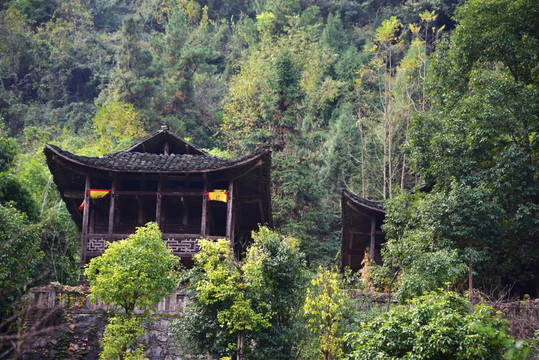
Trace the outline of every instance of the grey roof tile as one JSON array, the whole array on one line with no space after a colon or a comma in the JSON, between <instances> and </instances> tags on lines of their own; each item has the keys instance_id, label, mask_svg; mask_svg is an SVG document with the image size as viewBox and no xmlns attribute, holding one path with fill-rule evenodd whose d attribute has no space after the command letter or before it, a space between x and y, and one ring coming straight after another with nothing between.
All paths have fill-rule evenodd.
<instances>
[{"instance_id":1,"label":"grey roof tile","mask_svg":"<svg viewBox=\"0 0 539 360\"><path fill-rule=\"evenodd\" d=\"M47 145L61 155L73 161L89 166L112 170L135 171L186 171L209 170L222 168L231 166L253 157L263 151L259 151L237 159L226 159L207 154L203 155L183 154L172 154L168 155L136 152L118 152L97 157L90 157L73 154L58 147L53 145Z\"/></svg>"}]
</instances>

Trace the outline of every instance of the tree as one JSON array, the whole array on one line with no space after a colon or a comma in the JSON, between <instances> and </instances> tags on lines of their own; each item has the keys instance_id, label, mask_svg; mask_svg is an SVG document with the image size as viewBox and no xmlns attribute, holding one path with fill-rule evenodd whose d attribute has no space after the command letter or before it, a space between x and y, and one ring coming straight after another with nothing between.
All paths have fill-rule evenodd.
<instances>
[{"instance_id":1,"label":"tree","mask_svg":"<svg viewBox=\"0 0 539 360\"><path fill-rule=\"evenodd\" d=\"M33 283L37 275L36 271L43 255L43 253L40 248L39 229L28 221L28 217L16 208L13 202L8 202L4 204L0 204L0 300L0 327L6 326L6 315L9 304L16 300L29 285Z\"/></svg>"},{"instance_id":2,"label":"tree","mask_svg":"<svg viewBox=\"0 0 539 360\"><path fill-rule=\"evenodd\" d=\"M140 320L133 316L116 316L108 319L108 324L106 325L102 340L103 351L100 355L100 359L105 360L148 360L144 355L142 346L137 347L128 352L128 349L132 348L138 338L144 333L144 329L140 322Z\"/></svg>"},{"instance_id":3,"label":"tree","mask_svg":"<svg viewBox=\"0 0 539 360\"><path fill-rule=\"evenodd\" d=\"M342 319L347 296L343 288L341 276L336 269L332 271L326 268L319 267L317 273L311 282L311 287L307 290L307 294L303 308L307 321L306 327L315 335L318 341L319 352L319 358L325 360L330 360L338 358L343 355L342 344L343 346L343 334L341 320Z\"/></svg>"},{"instance_id":4,"label":"tree","mask_svg":"<svg viewBox=\"0 0 539 360\"><path fill-rule=\"evenodd\" d=\"M99 154L110 153L124 148L133 143L134 140L145 136L144 122L142 116L136 112L133 105L124 103L119 100L117 95L112 95L112 98L107 101L98 108L93 121L98 140L99 147L91 147Z\"/></svg>"},{"instance_id":5,"label":"tree","mask_svg":"<svg viewBox=\"0 0 539 360\"><path fill-rule=\"evenodd\" d=\"M394 153L395 148L394 143L395 124L393 107L394 99L393 90L398 51L403 48L403 41L400 35L400 28L402 25L397 18L393 16L389 19L384 21L380 27L376 29L375 44L372 50L376 53L373 63L379 73L378 84L378 90L380 98L380 114L382 118L383 129L382 133L383 155L382 174L383 172L383 187L382 194L384 199L392 197L393 193L394 170L395 166Z\"/></svg>"},{"instance_id":6,"label":"tree","mask_svg":"<svg viewBox=\"0 0 539 360\"><path fill-rule=\"evenodd\" d=\"M317 164L316 152L321 148L320 137L315 145L310 145L309 132L318 131L323 120L317 119L319 108L325 102L332 102L339 87L330 79L324 79L324 68L332 61L332 54L319 46L319 31L317 25L304 25L298 16L290 17L286 35L277 36L269 30L274 19L271 12L257 16L261 40L260 46L250 48L242 59L240 71L230 79L230 94L224 105L224 118L221 131L229 149L242 152L251 151L263 145L274 148L272 195L275 223L278 231L299 238L309 261L318 264L326 257L334 257L337 251L334 240L336 227L335 214L324 201L325 191L316 180ZM308 120L304 118L307 106L312 112Z\"/></svg>"},{"instance_id":7,"label":"tree","mask_svg":"<svg viewBox=\"0 0 539 360\"><path fill-rule=\"evenodd\" d=\"M146 311L175 290L178 284L175 268L179 261L166 246L162 239L161 233L156 223L149 223L144 227L140 227L126 239L108 244L107 248L101 256L92 259L85 270L85 274L90 282L90 299L94 302L98 299L104 302L109 302L121 307L126 313L110 318L106 327L102 341L103 349L100 359L141 359L143 355L140 346L132 352L127 352L143 332L142 326L139 319L134 316L135 307Z\"/></svg>"},{"instance_id":8,"label":"tree","mask_svg":"<svg viewBox=\"0 0 539 360\"><path fill-rule=\"evenodd\" d=\"M254 242L249 249L243 261L236 260L227 240L200 240L200 252L195 255L195 264L189 276L189 288L192 295L186 316L175 325L173 331L178 338L186 338L193 347L192 352L199 354L209 354L215 357L230 355L230 351L235 348L236 359L265 357L279 359L287 359L293 357L295 343L300 335L295 333L294 322L300 308L305 285L305 267L297 239L280 235L262 226L257 232L253 232ZM231 346L230 341L236 342Z\"/></svg>"},{"instance_id":9,"label":"tree","mask_svg":"<svg viewBox=\"0 0 539 360\"><path fill-rule=\"evenodd\" d=\"M27 182L23 177L15 175L16 163L16 157L20 149L15 139L8 137L4 131L4 124L0 121L0 204L6 204L9 202L32 220L36 220L38 213L36 204L29 189L32 187L25 186Z\"/></svg>"},{"instance_id":10,"label":"tree","mask_svg":"<svg viewBox=\"0 0 539 360\"><path fill-rule=\"evenodd\" d=\"M466 249L475 249L487 254L487 257L468 256L465 260L473 273L479 274L484 281L497 284L509 284L516 280L519 288L534 294L539 285L539 243L537 238L539 202L539 186L537 180L539 172L539 149L537 135L539 128L539 113L537 63L539 57L537 8L533 1L472 1L460 7L456 14L457 25L450 40L446 39L432 55L427 90L434 107L432 112L417 114L410 124L409 149L411 166L433 190L433 197L445 198L454 195L472 207L452 205L449 213L437 211L438 217L431 219L443 227L443 220L456 220L460 230L445 234L452 244L462 251ZM484 224L491 224L488 230Z\"/></svg>"},{"instance_id":11,"label":"tree","mask_svg":"<svg viewBox=\"0 0 539 360\"><path fill-rule=\"evenodd\" d=\"M112 303L123 308L128 315L132 314L135 308L148 309L174 291L177 285L177 280L174 269L179 260L164 243L157 223L149 223L144 227L140 227L125 240L109 243L104 253L100 256L92 259L85 270L85 275L90 283L91 291L91 297L93 301L99 300Z\"/></svg>"},{"instance_id":12,"label":"tree","mask_svg":"<svg viewBox=\"0 0 539 360\"><path fill-rule=\"evenodd\" d=\"M361 360L398 358L431 359L525 359L528 350L508 334L509 329L506 321L497 316L493 308L482 304L473 307L465 297L450 291L436 291L411 300L408 304L397 306L367 324L363 323L360 331L347 334L347 339L353 350L345 359Z\"/></svg>"},{"instance_id":13,"label":"tree","mask_svg":"<svg viewBox=\"0 0 539 360\"><path fill-rule=\"evenodd\" d=\"M248 295L255 290L245 273L245 269L235 260L233 251L227 240L223 239L215 241L203 239L199 241L200 252L195 255L195 272L199 272L200 276L194 283L196 290L194 302L203 306L209 306L221 305L221 309L216 312L218 323L231 333L236 334L236 360L242 360L244 356L245 337L248 331L256 331L270 326L269 320L272 316L270 308L265 301L256 302Z\"/></svg>"},{"instance_id":14,"label":"tree","mask_svg":"<svg viewBox=\"0 0 539 360\"><path fill-rule=\"evenodd\" d=\"M298 326L298 321L301 316L301 307L303 303L308 280L304 258L304 254L300 250L300 242L295 238L282 235L265 227L260 227L260 229L252 234L254 242L247 251L245 269L248 277L256 291L255 296L260 300L266 301L272 310L271 327L260 330L253 338L255 344L251 352L259 358L276 359L286 360L295 357L299 351L297 345L302 338L303 331Z\"/></svg>"}]
</instances>

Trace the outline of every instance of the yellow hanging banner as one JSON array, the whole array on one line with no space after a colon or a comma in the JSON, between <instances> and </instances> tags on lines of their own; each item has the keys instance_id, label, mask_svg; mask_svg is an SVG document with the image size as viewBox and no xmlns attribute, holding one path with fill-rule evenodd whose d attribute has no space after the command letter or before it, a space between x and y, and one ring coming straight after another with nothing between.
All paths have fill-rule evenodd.
<instances>
[{"instance_id":1,"label":"yellow hanging banner","mask_svg":"<svg viewBox=\"0 0 539 360\"><path fill-rule=\"evenodd\" d=\"M206 196L208 201L218 201L225 202L225 204L228 200L228 191L226 190L219 190L217 189L213 191L205 193Z\"/></svg>"},{"instance_id":2,"label":"yellow hanging banner","mask_svg":"<svg viewBox=\"0 0 539 360\"><path fill-rule=\"evenodd\" d=\"M104 197L110 193L112 191L109 189L89 189L88 192L90 199L99 199ZM83 211L85 205L85 201L83 201L79 207L79 211Z\"/></svg>"},{"instance_id":3,"label":"yellow hanging banner","mask_svg":"<svg viewBox=\"0 0 539 360\"><path fill-rule=\"evenodd\" d=\"M91 199L97 199L102 198L109 194L111 190L109 189L89 189L89 194Z\"/></svg>"}]
</instances>

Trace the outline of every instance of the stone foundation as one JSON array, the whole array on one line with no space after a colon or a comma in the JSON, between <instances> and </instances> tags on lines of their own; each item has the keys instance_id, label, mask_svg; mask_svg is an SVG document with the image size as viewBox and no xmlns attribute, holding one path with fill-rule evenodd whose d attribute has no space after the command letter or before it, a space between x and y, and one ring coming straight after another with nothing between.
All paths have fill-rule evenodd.
<instances>
[{"instance_id":1,"label":"stone foundation","mask_svg":"<svg viewBox=\"0 0 539 360\"><path fill-rule=\"evenodd\" d=\"M32 289L30 307L27 312L26 321L26 332L23 336L23 360L45 360L49 359L72 360L78 359L97 360L102 350L100 341L109 317L113 315L115 311L113 307L102 303L92 304L87 300L88 294L87 288L81 287L68 288L51 285L50 286ZM144 346L146 356L151 360L168 360L193 359L184 355L180 345L169 339L168 328L171 323L185 307L185 295L180 291L156 305L156 312L144 319L145 334L139 339L138 343ZM137 310L138 316L142 316L141 312Z\"/></svg>"}]
</instances>

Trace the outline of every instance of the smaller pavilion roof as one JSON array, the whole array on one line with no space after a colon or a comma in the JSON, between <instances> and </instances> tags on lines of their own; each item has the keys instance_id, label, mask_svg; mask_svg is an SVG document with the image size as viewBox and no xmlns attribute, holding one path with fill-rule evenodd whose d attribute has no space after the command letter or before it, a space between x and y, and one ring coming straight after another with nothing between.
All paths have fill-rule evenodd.
<instances>
[{"instance_id":1,"label":"smaller pavilion roof","mask_svg":"<svg viewBox=\"0 0 539 360\"><path fill-rule=\"evenodd\" d=\"M385 214L384 208L382 203L378 201L375 201L362 198L343 188L342 196L343 194L343 199L347 199L352 201L358 207L373 211L382 215Z\"/></svg>"}]
</instances>

